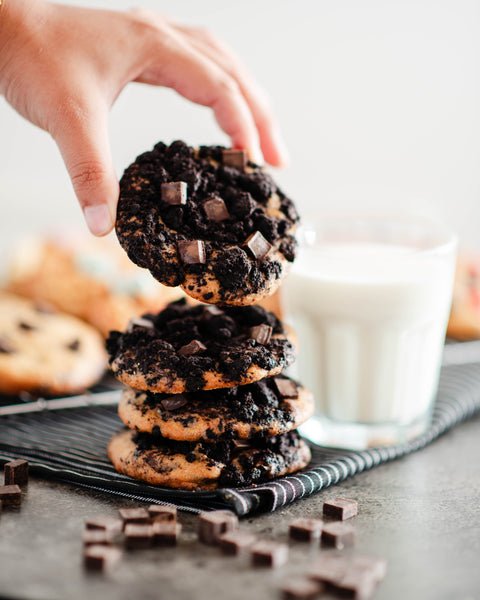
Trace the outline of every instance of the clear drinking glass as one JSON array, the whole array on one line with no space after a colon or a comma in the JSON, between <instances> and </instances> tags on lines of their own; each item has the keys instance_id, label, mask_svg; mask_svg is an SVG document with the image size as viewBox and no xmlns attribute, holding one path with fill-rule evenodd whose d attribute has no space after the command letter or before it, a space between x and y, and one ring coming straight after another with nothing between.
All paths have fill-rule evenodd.
<instances>
[{"instance_id":1,"label":"clear drinking glass","mask_svg":"<svg viewBox=\"0 0 480 600\"><path fill-rule=\"evenodd\" d=\"M282 289L286 321L294 327L299 339L299 353L290 373L313 391L315 398L315 416L301 428L302 434L319 444L355 449L399 443L420 434L428 425L437 388L446 328L451 303L457 244L456 236L439 224L424 218L401 215L343 214L319 216L299 231L300 254Z\"/></svg>"}]
</instances>

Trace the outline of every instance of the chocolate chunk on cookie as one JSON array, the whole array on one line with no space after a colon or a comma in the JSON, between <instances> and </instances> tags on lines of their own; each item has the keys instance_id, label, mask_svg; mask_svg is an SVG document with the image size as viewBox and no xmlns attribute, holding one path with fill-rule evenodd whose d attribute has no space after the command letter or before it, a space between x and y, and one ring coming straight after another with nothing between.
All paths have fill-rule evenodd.
<instances>
[{"instance_id":1,"label":"chocolate chunk on cookie","mask_svg":"<svg viewBox=\"0 0 480 600\"><path fill-rule=\"evenodd\" d=\"M30 392L50 396L80 392L97 382L102 376L107 366L107 359L102 336L93 327L70 315L59 313L50 313L38 309L35 303L15 295L1 292L0 297L0 392L7 394L18 394L22 392Z\"/></svg>"},{"instance_id":2,"label":"chocolate chunk on cookie","mask_svg":"<svg viewBox=\"0 0 480 600\"><path fill-rule=\"evenodd\" d=\"M117 471L148 483L168 487L191 490L248 485L261 482L296 471L307 466L311 458L311 453L308 446L296 432L290 432L282 435L256 440L246 447L238 448L232 440L211 444L200 442L181 442L169 440L157 435L134 432L130 430L123 430L113 436L108 447L108 455Z\"/></svg>"},{"instance_id":3,"label":"chocolate chunk on cookie","mask_svg":"<svg viewBox=\"0 0 480 600\"><path fill-rule=\"evenodd\" d=\"M287 331L275 315L258 306L217 308L202 305L190 306L182 300L173 303L156 315L150 314L144 315L143 319L150 321L154 327L135 326L124 332L112 331L107 341L111 369L117 378L133 388L158 393L180 394L184 392L213 389L248 384L279 373L296 358L292 332ZM259 343L256 328L264 325L270 334L267 339L263 333Z\"/></svg>"},{"instance_id":4,"label":"chocolate chunk on cookie","mask_svg":"<svg viewBox=\"0 0 480 600\"><path fill-rule=\"evenodd\" d=\"M250 439L258 436L277 435L293 430L312 416L314 409L313 395L305 388L298 385L296 398L282 398L276 390L274 377L242 386L183 394L171 396L139 391L129 388L124 391L119 407L119 416L127 427L134 430L152 433L156 431L166 438L184 441L212 441L220 439ZM181 401L173 403L178 397Z\"/></svg>"},{"instance_id":5,"label":"chocolate chunk on cookie","mask_svg":"<svg viewBox=\"0 0 480 600\"><path fill-rule=\"evenodd\" d=\"M120 243L134 263L149 270L156 279L168 286L181 286L189 296L212 304L249 305L276 290L295 257L296 242L293 236L298 218L294 205L261 167L247 160L243 151L230 151L219 146L203 146L198 149L191 148L181 141L175 141L169 146L159 142L152 150L141 155L126 170L121 180L116 223L116 233Z\"/></svg>"}]
</instances>

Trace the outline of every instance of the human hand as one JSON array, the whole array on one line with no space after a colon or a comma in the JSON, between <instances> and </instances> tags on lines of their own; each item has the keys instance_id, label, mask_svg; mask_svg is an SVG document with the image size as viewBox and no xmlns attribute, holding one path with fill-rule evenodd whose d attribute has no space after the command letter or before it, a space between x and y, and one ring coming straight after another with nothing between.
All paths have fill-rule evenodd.
<instances>
[{"instance_id":1,"label":"human hand","mask_svg":"<svg viewBox=\"0 0 480 600\"><path fill-rule=\"evenodd\" d=\"M52 4L41 0L6 0L0 11L0 92L21 115L51 134L60 150L90 230L94 235L104 235L114 227L119 187L112 160L107 128L108 111L124 87L131 81L170 87L189 100L212 108L219 125L230 138L233 147L244 148L255 162L262 162L262 155L268 163L278 167L286 162L286 154L278 130L264 95L239 59L222 42L205 30L179 26L157 14L141 10L122 12L91 9Z\"/></svg>"}]
</instances>

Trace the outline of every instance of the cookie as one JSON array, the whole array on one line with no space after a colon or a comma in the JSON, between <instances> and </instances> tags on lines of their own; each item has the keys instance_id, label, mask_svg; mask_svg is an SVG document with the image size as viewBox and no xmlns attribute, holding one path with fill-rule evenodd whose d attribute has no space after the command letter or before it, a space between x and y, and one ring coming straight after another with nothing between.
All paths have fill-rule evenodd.
<instances>
[{"instance_id":1,"label":"cookie","mask_svg":"<svg viewBox=\"0 0 480 600\"><path fill-rule=\"evenodd\" d=\"M205 305L189 306L184 299L171 304L157 315L147 314L140 320L133 321L126 332L112 331L106 342L110 358L110 367L117 378L131 387L139 390L173 394L236 386L250 383L279 373L295 359L295 349L280 321L271 313L259 306L219 308Z\"/></svg>"},{"instance_id":2,"label":"cookie","mask_svg":"<svg viewBox=\"0 0 480 600\"><path fill-rule=\"evenodd\" d=\"M480 338L480 257L472 255L460 257L457 262L454 285L451 311L448 324L447 332L447 336L459 340L471 340Z\"/></svg>"},{"instance_id":3,"label":"cookie","mask_svg":"<svg viewBox=\"0 0 480 600\"><path fill-rule=\"evenodd\" d=\"M44 307L14 295L0 292L0 393L15 394L25 391L47 395L60 395L80 392L97 382L106 370L107 360L103 338L99 332L89 325L74 317L66 314L46 312Z\"/></svg>"},{"instance_id":4,"label":"cookie","mask_svg":"<svg viewBox=\"0 0 480 600\"><path fill-rule=\"evenodd\" d=\"M258 483L296 471L307 466L311 458L310 448L295 431L278 436L257 440L249 446L239 446L234 440L210 444L199 442L181 442L169 440L160 436L124 430L113 436L108 446L108 455L116 470L131 477L153 484L187 490L206 490L221 487L233 487Z\"/></svg>"},{"instance_id":5,"label":"cookie","mask_svg":"<svg viewBox=\"0 0 480 600\"><path fill-rule=\"evenodd\" d=\"M168 286L181 286L187 294L201 301L214 304L248 305L275 291L295 258L296 242L293 235L298 216L292 201L282 192L262 168L247 160L241 151L231 151L219 146L203 146L195 150L179 140L168 146L159 142L152 150L141 155L126 170L121 180L116 223L116 232L120 243L134 263L150 270L155 279Z\"/></svg>"},{"instance_id":6,"label":"cookie","mask_svg":"<svg viewBox=\"0 0 480 600\"><path fill-rule=\"evenodd\" d=\"M212 441L222 439L249 439L260 436L274 436L293 430L312 416L314 410L313 395L306 388L299 386L292 380L282 375L248 385L172 396L138 391L128 387L124 392L118 410L123 423L130 429L149 433L156 432L167 438L182 441Z\"/></svg>"},{"instance_id":7,"label":"cookie","mask_svg":"<svg viewBox=\"0 0 480 600\"><path fill-rule=\"evenodd\" d=\"M148 311L158 311L171 301L185 295L180 288L167 288L160 286L147 270L139 268L130 261L114 236L98 238L71 231L62 234L24 239L13 250L7 263L7 289L12 292L42 302L47 302L59 310L81 318L101 331L106 338L110 330L124 328L132 317L140 315Z\"/></svg>"}]
</instances>

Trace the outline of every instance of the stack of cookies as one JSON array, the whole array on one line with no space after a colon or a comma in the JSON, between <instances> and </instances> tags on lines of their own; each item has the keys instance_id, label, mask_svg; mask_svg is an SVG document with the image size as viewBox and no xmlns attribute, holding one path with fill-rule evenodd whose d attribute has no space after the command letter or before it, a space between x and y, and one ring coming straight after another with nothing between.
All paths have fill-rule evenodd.
<instances>
[{"instance_id":1,"label":"stack of cookies","mask_svg":"<svg viewBox=\"0 0 480 600\"><path fill-rule=\"evenodd\" d=\"M182 300L171 304L158 314L132 320L126 332L111 332L107 344L112 372L127 385L119 406L119 415L127 427L112 438L108 450L110 459L118 471L153 484L184 489L212 489L217 487L246 485L263 481L295 471L307 465L310 459L310 449L294 430L314 413L312 393L280 373L296 358L291 334L273 314L258 306L243 307L189 306Z\"/></svg>"}]
</instances>

